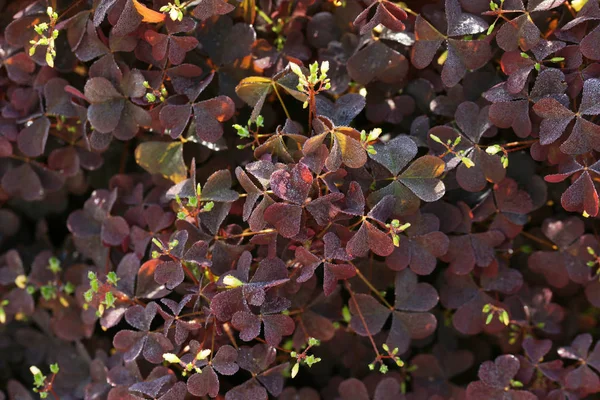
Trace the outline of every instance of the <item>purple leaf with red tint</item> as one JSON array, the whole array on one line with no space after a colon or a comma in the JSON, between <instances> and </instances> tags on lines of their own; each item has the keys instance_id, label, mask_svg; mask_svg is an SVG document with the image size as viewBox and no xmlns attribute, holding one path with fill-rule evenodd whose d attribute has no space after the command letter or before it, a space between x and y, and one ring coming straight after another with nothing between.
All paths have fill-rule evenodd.
<instances>
[{"instance_id":1,"label":"purple leaf with red tint","mask_svg":"<svg viewBox=\"0 0 600 400\"><path fill-rule=\"evenodd\" d=\"M354 295L354 300L349 300L350 310L353 316L350 323L354 331L361 336L374 335L381 331L389 316L393 314L392 325L386 341L390 348L398 348L401 354L408 349L411 339L423 339L435 331L437 322L433 314L426 312L435 306L438 301L438 294L431 285L424 283L419 283L416 275L409 270L405 270L396 274L396 301L393 310L386 308L369 295L358 294Z\"/></svg>"},{"instance_id":2,"label":"purple leaf with red tint","mask_svg":"<svg viewBox=\"0 0 600 400\"><path fill-rule=\"evenodd\" d=\"M419 283L417 275L407 269L396 274L395 287L395 292L396 298L394 308L392 324L386 343L393 349L398 348L400 353L404 353L409 347L411 339L424 339L430 335L435 331L437 324L435 316L427 311L433 308L438 302L438 295L435 289L429 283Z\"/></svg>"},{"instance_id":3,"label":"purple leaf with red tint","mask_svg":"<svg viewBox=\"0 0 600 400\"><path fill-rule=\"evenodd\" d=\"M406 28L401 21L408 18L407 13L401 8L395 4L386 0L373 0L370 5L357 16L353 23L356 26L360 28L360 35L364 34L370 31L380 24L393 31L402 31Z\"/></svg>"},{"instance_id":4,"label":"purple leaf with red tint","mask_svg":"<svg viewBox=\"0 0 600 400\"><path fill-rule=\"evenodd\" d=\"M493 191L493 195L488 195L477 207L474 220L478 222L488 219L490 216L495 215L494 219L489 229L496 229L500 231L508 238L515 238L521 231L523 226L527 221L527 215L532 211L533 207L532 200L528 193L523 190L519 190L517 182L509 178L505 178L501 183L494 185Z\"/></svg>"},{"instance_id":5,"label":"purple leaf with red tint","mask_svg":"<svg viewBox=\"0 0 600 400\"><path fill-rule=\"evenodd\" d=\"M331 295L337 286L338 281L348 279L356 275L356 270L353 266L342 262L350 260L350 257L342 246L339 238L334 232L328 232L323 236L324 247L322 256L318 257L304 247L296 247L295 259L302 265L302 269L297 279L298 282L306 282L313 276L316 269L323 263L324 268L323 293L327 296ZM337 263L334 261L340 261L343 263Z\"/></svg>"},{"instance_id":6,"label":"purple leaf with red tint","mask_svg":"<svg viewBox=\"0 0 600 400\"><path fill-rule=\"evenodd\" d=\"M214 98L196 103L192 106L196 125L196 133L199 139L213 143L217 141L223 134L223 129L221 123L230 119L233 115L235 110L235 106L232 100L226 96L219 96Z\"/></svg>"},{"instance_id":7,"label":"purple leaf with red tint","mask_svg":"<svg viewBox=\"0 0 600 400\"><path fill-rule=\"evenodd\" d=\"M51 123L47 117L43 117L35 120L20 132L17 141L19 150L29 157L37 157L43 154L46 144Z\"/></svg>"},{"instance_id":8,"label":"purple leaf with red tint","mask_svg":"<svg viewBox=\"0 0 600 400\"><path fill-rule=\"evenodd\" d=\"M577 217L571 217L562 221L555 219L545 219L542 225L542 231L556 246L556 251L537 251L530 255L528 262L529 268L533 271L544 275L549 283L555 287L565 287L571 280L577 283L587 283L590 279L590 270L585 263L593 258L587 253L587 247L594 242L592 236L586 235L583 221Z\"/></svg>"},{"instance_id":9,"label":"purple leaf with red tint","mask_svg":"<svg viewBox=\"0 0 600 400\"><path fill-rule=\"evenodd\" d=\"M400 53L387 46L380 41L374 41L351 56L348 60L346 64L349 76L358 83L365 85L376 79L384 83L390 84L400 82L407 75L409 67L408 60Z\"/></svg>"},{"instance_id":10,"label":"purple leaf with red tint","mask_svg":"<svg viewBox=\"0 0 600 400\"><path fill-rule=\"evenodd\" d=\"M571 346L558 348L558 353L561 357L577 361L580 365L568 372L565 378L567 388L572 389L582 389L587 393L597 393L600 389L600 378L597 373L600 373L600 344L596 343L593 350L590 352L593 340L592 336L586 333L578 335L572 342Z\"/></svg>"},{"instance_id":11,"label":"purple leaf with red tint","mask_svg":"<svg viewBox=\"0 0 600 400\"><path fill-rule=\"evenodd\" d=\"M449 241L448 237L440 231L439 233L440 222L438 218L432 214L422 214L405 220L411 224L406 231L407 237L401 237L400 244L391 255L386 258L386 263L389 268L396 271L401 271L408 267L414 272L419 275L428 275L434 271L437 263L437 257L441 257L448 251Z\"/></svg>"},{"instance_id":12,"label":"purple leaf with red tint","mask_svg":"<svg viewBox=\"0 0 600 400\"><path fill-rule=\"evenodd\" d=\"M213 16L218 15L223 15L227 14L235 9L235 6L230 4L223 0L202 0L194 9L191 14L193 17L198 19L202 21L206 21Z\"/></svg>"},{"instance_id":13,"label":"purple leaf with red tint","mask_svg":"<svg viewBox=\"0 0 600 400\"><path fill-rule=\"evenodd\" d=\"M511 382L512 378L517 374L520 366L519 360L514 355L503 355L496 358L495 362L487 361L480 366L478 374L481 380L470 384L467 388L467 400L482 399L499 400L506 399L508 395L511 398L522 400L534 400L538 398L532 393L525 391L512 389Z\"/></svg>"},{"instance_id":14,"label":"purple leaf with red tint","mask_svg":"<svg viewBox=\"0 0 600 400\"><path fill-rule=\"evenodd\" d=\"M544 362L543 359L549 352L552 347L552 341L547 339L541 340L537 340L531 337L528 337L524 339L522 344L526 357L518 356L520 363L520 369L518 375L516 376L522 383L529 383L536 371L540 371L545 376L549 379L556 381L560 380L560 376L557 372L562 368L562 361L558 360L548 361Z\"/></svg>"},{"instance_id":15,"label":"purple leaf with red tint","mask_svg":"<svg viewBox=\"0 0 600 400\"><path fill-rule=\"evenodd\" d=\"M160 333L150 332L150 326L156 314L159 307L153 301L144 307L139 305L133 306L126 310L125 317L126 321L139 331L125 330L121 330L114 336L113 343L116 349L124 353L122 358L126 361L132 361L138 358L142 353L146 360L157 365L163 361L163 353L173 349L172 343L164 336Z\"/></svg>"},{"instance_id":16,"label":"purple leaf with red tint","mask_svg":"<svg viewBox=\"0 0 600 400\"><path fill-rule=\"evenodd\" d=\"M392 240L388 233L386 233L377 228L377 225L382 225L389 216L391 214L395 200L393 196L385 196L368 213L367 218L371 219L373 223L369 222L367 219L363 219L360 227L348 242L346 248L348 254L352 257L362 257L368 254L369 250L378 255L383 256L387 256L392 253L394 248Z\"/></svg>"},{"instance_id":17,"label":"purple leaf with red tint","mask_svg":"<svg viewBox=\"0 0 600 400\"><path fill-rule=\"evenodd\" d=\"M600 111L598 104L600 100L600 79L589 79L584 82L582 99L577 113L573 112L555 99L551 98L545 98L540 100L534 105L533 109L543 120L540 126L540 144L550 144L557 140L563 133L571 121L575 118L575 123L568 138L561 146L561 150L566 153L575 155L584 153L593 149L600 150L600 141L596 138L600 136L600 127L593 123L583 118L583 116L598 115Z\"/></svg>"},{"instance_id":18,"label":"purple leaf with red tint","mask_svg":"<svg viewBox=\"0 0 600 400\"><path fill-rule=\"evenodd\" d=\"M573 182L571 186L564 192L561 198L561 202L566 211L585 212L593 217L598 214L598 196L592 176L600 173L600 163L596 162L589 167L585 167L578 162L572 157L559 165L559 169L557 174L552 174L545 177L545 181L554 183L563 181L572 175L576 175L580 172L583 171Z\"/></svg>"},{"instance_id":19,"label":"purple leaf with red tint","mask_svg":"<svg viewBox=\"0 0 600 400\"><path fill-rule=\"evenodd\" d=\"M440 301L443 306L447 308L456 310L452 318L453 326L460 332L464 334L471 335L477 334L484 330L491 333L498 332L506 327L494 318L489 325L485 320L486 316L482 311L484 305L489 303L494 304L499 304L476 284L470 275L457 275L448 270L443 275L443 283L440 290Z\"/></svg>"}]
</instances>

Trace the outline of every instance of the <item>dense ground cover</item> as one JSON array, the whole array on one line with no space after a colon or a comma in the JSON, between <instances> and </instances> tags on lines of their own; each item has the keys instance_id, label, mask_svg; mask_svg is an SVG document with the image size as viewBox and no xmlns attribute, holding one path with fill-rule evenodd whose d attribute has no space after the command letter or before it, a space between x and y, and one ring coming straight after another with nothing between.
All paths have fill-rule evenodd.
<instances>
[{"instance_id":1,"label":"dense ground cover","mask_svg":"<svg viewBox=\"0 0 600 400\"><path fill-rule=\"evenodd\" d=\"M600 6L598 0L461 0L396 2L361 0L0 0L0 399L188 399L497 400L591 400L600 393L600 247L598 227L600 168Z\"/></svg>"}]
</instances>

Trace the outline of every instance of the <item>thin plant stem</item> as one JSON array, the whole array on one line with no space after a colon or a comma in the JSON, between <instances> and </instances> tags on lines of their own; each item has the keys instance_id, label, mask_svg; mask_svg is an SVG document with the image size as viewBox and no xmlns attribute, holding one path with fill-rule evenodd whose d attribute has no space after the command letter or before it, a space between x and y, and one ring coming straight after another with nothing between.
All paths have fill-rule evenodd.
<instances>
[{"instance_id":1,"label":"thin plant stem","mask_svg":"<svg viewBox=\"0 0 600 400\"><path fill-rule=\"evenodd\" d=\"M290 114L289 113L282 98L279 93L278 88L277 90L277 86L273 81L272 86L279 100L286 115L287 119L291 120Z\"/></svg>"}]
</instances>

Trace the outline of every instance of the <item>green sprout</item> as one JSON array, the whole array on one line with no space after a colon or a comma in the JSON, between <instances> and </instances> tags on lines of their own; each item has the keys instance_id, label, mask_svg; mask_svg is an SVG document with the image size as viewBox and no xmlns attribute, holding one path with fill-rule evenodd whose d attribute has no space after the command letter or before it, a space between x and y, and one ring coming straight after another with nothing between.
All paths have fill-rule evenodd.
<instances>
[{"instance_id":1,"label":"green sprout","mask_svg":"<svg viewBox=\"0 0 600 400\"><path fill-rule=\"evenodd\" d=\"M487 315L485 323L488 325L493 321L494 316L497 316L498 320L505 325L508 326L510 325L510 318L508 312L502 308L495 306L490 303L484 305L482 312Z\"/></svg>"},{"instance_id":2,"label":"green sprout","mask_svg":"<svg viewBox=\"0 0 600 400\"><path fill-rule=\"evenodd\" d=\"M300 66L292 62L289 63L290 68L294 74L298 75L299 82L297 86L297 90L310 96L325 90L329 90L331 87L330 79L326 75L329 70L329 61L323 61L319 67L318 62L315 62L309 66L309 74L305 75ZM306 108L309 106L307 99L302 107Z\"/></svg>"},{"instance_id":3,"label":"green sprout","mask_svg":"<svg viewBox=\"0 0 600 400\"><path fill-rule=\"evenodd\" d=\"M409 228L412 225L409 223L401 224L399 220L395 219L391 221L391 223L386 225L390 230L390 234L392 238L395 247L399 247L400 243L400 238L399 234Z\"/></svg>"},{"instance_id":4,"label":"green sprout","mask_svg":"<svg viewBox=\"0 0 600 400\"><path fill-rule=\"evenodd\" d=\"M185 5L181 5L180 0L175 0L174 3L169 2L167 5L160 8L159 11L163 13L167 13L172 21L182 21L184 15Z\"/></svg>"},{"instance_id":5,"label":"green sprout","mask_svg":"<svg viewBox=\"0 0 600 400\"><path fill-rule=\"evenodd\" d=\"M58 19L58 14L54 11L52 7L48 7L46 12L50 19L50 23L41 23L34 26L34 31L41 37L37 40L31 40L30 43L32 46L29 51L30 56L34 55L38 46L47 46L45 59L48 66L52 68L54 67L54 60L56 56L56 47L55 42L59 34L59 30L55 29L55 26Z\"/></svg>"},{"instance_id":6,"label":"green sprout","mask_svg":"<svg viewBox=\"0 0 600 400\"><path fill-rule=\"evenodd\" d=\"M213 201L203 202L201 198L202 192L201 184L197 183L196 192L194 196L186 197L185 201L178 196L176 196L175 200L180 209L177 212L177 219L184 220L189 217L193 218L197 217L199 213L209 212L213 209L215 205ZM154 237L152 241L162 252L166 251L161 243ZM157 252L153 252L153 258L157 258L160 254ZM178 244L172 245L168 246L170 251L172 249Z\"/></svg>"},{"instance_id":7,"label":"green sprout","mask_svg":"<svg viewBox=\"0 0 600 400\"><path fill-rule=\"evenodd\" d=\"M460 144L462 137L458 136L453 140L455 141L448 140L444 143L442 139L437 136L433 134L430 134L430 138L435 142L440 144L446 148L444 155L448 154L452 154L456 157L459 158L465 167L470 168L476 165L471 159L466 156L464 150L460 150L456 151L455 148Z\"/></svg>"},{"instance_id":8,"label":"green sprout","mask_svg":"<svg viewBox=\"0 0 600 400\"><path fill-rule=\"evenodd\" d=\"M378 139L382 132L381 128L376 128L372 130L367 134L363 129L360 134L361 142L363 146L368 153L373 155L378 153L370 143Z\"/></svg>"},{"instance_id":9,"label":"green sprout","mask_svg":"<svg viewBox=\"0 0 600 400\"><path fill-rule=\"evenodd\" d=\"M49 366L52 376L49 380L41 371L37 366L31 366L29 369L33 377L33 391L39 394L40 398L44 399L47 398L49 393L53 393L56 396L53 390L53 385L55 377L59 373L60 369L58 364L54 363Z\"/></svg>"},{"instance_id":10,"label":"green sprout","mask_svg":"<svg viewBox=\"0 0 600 400\"><path fill-rule=\"evenodd\" d=\"M246 144L242 144L235 146L239 149L242 150L247 147L251 146L253 150L259 145L260 145L259 138L270 135L263 134L259 134L260 128L264 127L264 118L262 115L258 115L254 121L250 118L245 126L238 124L231 125L236 131L239 138L244 139L252 139L252 141ZM255 128L251 127L255 124Z\"/></svg>"},{"instance_id":11,"label":"green sprout","mask_svg":"<svg viewBox=\"0 0 600 400\"><path fill-rule=\"evenodd\" d=\"M4 308L9 304L9 300L5 299L1 301L0 302L0 324L2 324L6 323L7 318L6 317L6 313Z\"/></svg>"},{"instance_id":12,"label":"green sprout","mask_svg":"<svg viewBox=\"0 0 600 400\"><path fill-rule=\"evenodd\" d=\"M291 377L292 379L296 377L299 371L300 365L303 363L310 368L315 364L321 361L322 358L316 357L312 354L308 355L308 351L313 347L320 346L321 342L316 338L310 337L308 340L308 346L304 349L302 353L298 353L293 350L290 354L291 357L296 358L296 363L292 366L291 373Z\"/></svg>"}]
</instances>

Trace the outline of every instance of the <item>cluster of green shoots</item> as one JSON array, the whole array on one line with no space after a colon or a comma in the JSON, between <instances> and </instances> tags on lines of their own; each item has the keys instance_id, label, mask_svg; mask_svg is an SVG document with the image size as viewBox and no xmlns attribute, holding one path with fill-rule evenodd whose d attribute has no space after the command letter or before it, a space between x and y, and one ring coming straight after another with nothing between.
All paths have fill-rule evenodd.
<instances>
[{"instance_id":1,"label":"cluster of green shoots","mask_svg":"<svg viewBox=\"0 0 600 400\"><path fill-rule=\"evenodd\" d=\"M366 151L370 154L377 154L377 152L371 143L376 141L383 131L379 128L375 128L367 134L365 130L361 131L360 136L361 142Z\"/></svg>"},{"instance_id":2,"label":"cluster of green shoots","mask_svg":"<svg viewBox=\"0 0 600 400\"><path fill-rule=\"evenodd\" d=\"M398 219L395 219L385 226L390 229L390 234L392 238L395 247L399 247L400 243L400 238L399 234L407 229L412 225L409 223L401 224L399 220Z\"/></svg>"},{"instance_id":3,"label":"cluster of green shoots","mask_svg":"<svg viewBox=\"0 0 600 400\"><path fill-rule=\"evenodd\" d=\"M155 103L158 99L161 103L165 101L167 96L168 96L168 92L164 85L161 86L160 90L156 90L151 87L148 81L144 81L143 84L144 88L145 88L150 91L145 94L145 98L148 102L149 103Z\"/></svg>"},{"instance_id":4,"label":"cluster of green shoots","mask_svg":"<svg viewBox=\"0 0 600 400\"><path fill-rule=\"evenodd\" d=\"M56 129L57 131L61 131L65 128L67 132L72 134L76 133L77 129L78 128L74 125L68 125L67 123L67 119L65 116L61 115L57 115L56 118ZM77 120L77 124L81 124L81 120Z\"/></svg>"},{"instance_id":5,"label":"cluster of green shoots","mask_svg":"<svg viewBox=\"0 0 600 400\"><path fill-rule=\"evenodd\" d=\"M486 153L492 155L494 155L500 152L503 152L503 155L501 157L501 162L505 170L508 166L508 152L501 146L497 144L494 145L488 146L486 149Z\"/></svg>"},{"instance_id":6,"label":"cluster of green shoots","mask_svg":"<svg viewBox=\"0 0 600 400\"><path fill-rule=\"evenodd\" d=\"M319 67L318 62L315 62L309 66L309 74L305 75L300 66L292 62L289 63L292 72L298 76L299 82L297 86L297 90L309 96L309 99L314 97L318 92L329 90L331 87L330 79L326 76L329 69L329 62L324 60ZM309 106L309 100L306 100L303 105L304 109Z\"/></svg>"},{"instance_id":7,"label":"cluster of green shoots","mask_svg":"<svg viewBox=\"0 0 600 400\"><path fill-rule=\"evenodd\" d=\"M177 213L177 219L183 220L189 217L195 218L199 214L203 212L210 212L214 207L214 201L202 202L201 197L202 193L202 189L199 182L196 187L196 194L197 195L185 198L185 205L183 199L176 195L176 202L179 207L179 211ZM162 249L162 245L160 246L157 244L157 248L158 247ZM156 240L157 243L160 243L160 242Z\"/></svg>"},{"instance_id":8,"label":"cluster of green shoots","mask_svg":"<svg viewBox=\"0 0 600 400\"><path fill-rule=\"evenodd\" d=\"M33 56L38 46L47 46L45 60L49 67L54 68L54 60L56 56L56 47L55 43L60 31L54 28L58 19L58 14L54 11L52 7L48 7L46 13L50 19L50 23L44 22L34 26L34 31L41 37L37 40L31 40L30 43L32 46L29 51L29 55Z\"/></svg>"},{"instance_id":9,"label":"cluster of green shoots","mask_svg":"<svg viewBox=\"0 0 600 400\"><path fill-rule=\"evenodd\" d=\"M258 115L255 120L256 121L249 120L246 126L235 124L232 127L235 129L238 136L243 139L253 139L253 141L249 143L245 144L237 145L237 148L241 150L247 147L251 146L252 150L254 150L256 146L260 144L259 142L259 138L269 136L271 135L266 134L260 134L259 132L260 128L264 127L264 118L262 115ZM253 129L252 125L255 125L255 129Z\"/></svg>"},{"instance_id":10,"label":"cluster of green shoots","mask_svg":"<svg viewBox=\"0 0 600 400\"><path fill-rule=\"evenodd\" d=\"M54 392L52 386L55 378L59 371L59 365L56 363L50 365L50 371L52 374L51 378L49 379L44 375L38 367L34 366L30 366L30 372L32 373L34 381L33 384L34 386L33 391L39 394L40 398L44 399L47 398L49 393L53 394L55 398L58 398Z\"/></svg>"},{"instance_id":11,"label":"cluster of green shoots","mask_svg":"<svg viewBox=\"0 0 600 400\"><path fill-rule=\"evenodd\" d=\"M456 146L460 144L462 137L458 135L454 141L449 139L445 144L440 137L430 133L430 137L433 141L442 145L446 148L446 152L444 155L448 154L452 154L459 158L464 165L468 168L475 166L474 162L472 160L465 156L464 150L455 151Z\"/></svg>"},{"instance_id":12,"label":"cluster of green shoots","mask_svg":"<svg viewBox=\"0 0 600 400\"><path fill-rule=\"evenodd\" d=\"M560 63L564 61L566 59L563 57L553 57L545 61L545 62L556 63ZM534 65L534 67L539 73L541 70L541 63L537 61ZM523 52L520 53L520 54L522 58L529 59L530 59L530 57L527 53Z\"/></svg>"},{"instance_id":13,"label":"cluster of green shoots","mask_svg":"<svg viewBox=\"0 0 600 400\"><path fill-rule=\"evenodd\" d=\"M440 138L433 134L429 134L430 138L435 142L440 144L446 148L446 152L440 156L443 157L448 154L452 154L460 160L467 168L471 168L475 166L475 164L471 159L467 157L464 150L456 150L456 147L461 143L462 137L458 135L453 141L449 139L445 142ZM507 168L509 162L508 157L508 153L501 145L496 144L486 147L486 153L492 155L498 154L500 152L504 153L501 157L501 162L504 168Z\"/></svg>"},{"instance_id":14,"label":"cluster of green shoots","mask_svg":"<svg viewBox=\"0 0 600 400\"><path fill-rule=\"evenodd\" d=\"M6 323L7 317L6 319L6 314L5 307L9 304L9 300L5 299L1 301L0 302L0 324L2 324Z\"/></svg>"},{"instance_id":15,"label":"cluster of green shoots","mask_svg":"<svg viewBox=\"0 0 600 400\"><path fill-rule=\"evenodd\" d=\"M596 268L595 275L596 275L600 276L600 269L599 258L594 249L588 246L587 249L588 254L595 258L594 259L594 260L589 261L586 263L588 267L592 268Z\"/></svg>"},{"instance_id":16,"label":"cluster of green shoots","mask_svg":"<svg viewBox=\"0 0 600 400\"><path fill-rule=\"evenodd\" d=\"M308 346L300 353L293 351L290 354L290 356L296 359L296 363L292 366L291 373L291 377L292 379L296 377L299 371L300 365L303 364L308 365L306 366L311 367L315 364L321 361L321 358L316 357L312 354L308 355L307 353L311 348L316 346L320 346L320 341L312 337L308 339Z\"/></svg>"},{"instance_id":17,"label":"cluster of green shoots","mask_svg":"<svg viewBox=\"0 0 600 400\"><path fill-rule=\"evenodd\" d=\"M192 362L185 364L181 360L176 354L172 353L167 353L163 354L163 358L167 363L172 364L178 364L183 367L182 376L186 376L188 374L193 371L197 373L202 373L201 369L195 365L196 361L206 360L211 353L211 349L201 349L198 353Z\"/></svg>"},{"instance_id":18,"label":"cluster of green shoots","mask_svg":"<svg viewBox=\"0 0 600 400\"><path fill-rule=\"evenodd\" d=\"M167 13L172 21L182 21L184 15L184 11L186 6L185 4L181 4L180 0L175 0L174 3L169 2L167 5L160 7L159 11L163 13Z\"/></svg>"},{"instance_id":19,"label":"cluster of green shoots","mask_svg":"<svg viewBox=\"0 0 600 400\"><path fill-rule=\"evenodd\" d=\"M493 321L494 316L497 316L498 320L505 325L508 326L510 325L510 318L508 312L502 308L496 306L490 303L484 305L482 312L487 315L485 323L488 325Z\"/></svg>"},{"instance_id":20,"label":"cluster of green shoots","mask_svg":"<svg viewBox=\"0 0 600 400\"><path fill-rule=\"evenodd\" d=\"M405 364L398 355L399 350L398 348L390 349L388 345L385 342L382 346L383 350L388 354L385 356L381 356L382 359L389 359L395 362L398 367L403 367ZM385 374L389 371L389 367L385 363L381 362L379 369L379 373ZM377 365L374 362L368 365L369 370L374 370Z\"/></svg>"},{"instance_id":21,"label":"cluster of green shoots","mask_svg":"<svg viewBox=\"0 0 600 400\"><path fill-rule=\"evenodd\" d=\"M83 309L87 309L89 303L93 301L95 295L99 293L101 284L95 272L89 271L88 276L90 287L91 288L84 293L84 298L86 302ZM106 309L115 307L115 303L116 299L112 291L108 290L104 294L104 299L100 300L96 313L96 317L101 317ZM114 271L110 271L106 277L106 283L110 286L116 287L117 283L120 279Z\"/></svg>"},{"instance_id":22,"label":"cluster of green shoots","mask_svg":"<svg viewBox=\"0 0 600 400\"><path fill-rule=\"evenodd\" d=\"M15 280L15 284L18 288L26 290L30 295L34 295L39 288L40 295L47 301L58 299L62 306L67 307L69 306L67 299L61 295L63 293L67 295L72 295L75 291L75 286L70 282L62 282L60 278L60 274L62 270L61 263L59 259L55 257L49 257L47 269L51 271L54 276L53 280L49 281L44 285L40 285L37 287L31 284L28 285L28 279L26 275L19 275Z\"/></svg>"}]
</instances>

